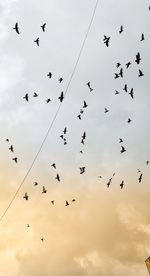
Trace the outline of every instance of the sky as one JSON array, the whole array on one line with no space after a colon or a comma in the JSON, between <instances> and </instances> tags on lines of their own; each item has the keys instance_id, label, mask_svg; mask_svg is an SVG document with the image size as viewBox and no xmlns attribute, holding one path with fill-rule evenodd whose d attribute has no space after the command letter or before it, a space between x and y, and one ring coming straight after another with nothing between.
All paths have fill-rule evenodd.
<instances>
[{"instance_id":1,"label":"sky","mask_svg":"<svg viewBox=\"0 0 150 276\"><path fill-rule=\"evenodd\" d=\"M149 138L150 134L149 120L150 112L149 55L150 36L149 29L150 21L149 0L137 1L104 0L99 2L92 25L76 70L60 110L47 139L33 167L10 208L0 223L0 276L89 276L138 276L148 275L144 261L150 255L149 184L150 165L145 164L150 158ZM0 0L0 152L0 217L4 212L27 172L41 144L57 110L61 91L65 91L72 73L92 15L96 1L88 0L77 1L69 0L37 0ZM114 79L117 61L121 63L124 74L123 78ZM85 99L88 105L80 121L77 117ZM134 88L134 99L122 90L127 83L129 91ZM67 126L67 145L64 145L60 136ZM103 41L104 35L110 36L110 46L106 47ZM122 138L126 152L121 155L119 138ZM141 55L141 62L138 66L134 60L139 51ZM17 21L19 25L20 36L13 29ZM80 144L84 130L86 134L85 145ZM145 74L142 78L137 77L139 68ZM90 92L86 84L89 80L94 91ZM85 173L81 175L79 167L86 166ZM138 168L143 175L142 182L138 182L139 175ZM40 37L40 46L35 45L34 39ZM46 30L44 34L40 26L46 22ZM22 98L27 92L29 96L29 102ZM60 183L55 179L57 172L61 177ZM25 191L29 196L28 202L23 198ZM119 35L119 28L123 24L124 32ZM42 185L47 189L47 193L42 195ZM47 72L52 72L52 79L47 78ZM107 184L112 176L112 182L108 190ZM10 145L14 145L14 154L9 149ZM145 36L145 41L140 41L142 32ZM15 155L18 159L17 165L12 159ZM125 64L130 61L131 65L127 70ZM124 181L124 188L120 188L121 181ZM56 170L50 166L56 162ZM65 200L69 201L69 206L65 207ZM33 97L34 91L38 94L38 98ZM104 108L110 109L108 113L104 113ZM132 119L131 124L127 123L128 118ZM46 103L47 98L51 99L50 103ZM115 96L115 90L121 92ZM59 83L60 76L64 80ZM39 182L36 187L33 182ZM55 204L50 204L53 199ZM9 143L5 140L9 137Z\"/></svg>"}]
</instances>

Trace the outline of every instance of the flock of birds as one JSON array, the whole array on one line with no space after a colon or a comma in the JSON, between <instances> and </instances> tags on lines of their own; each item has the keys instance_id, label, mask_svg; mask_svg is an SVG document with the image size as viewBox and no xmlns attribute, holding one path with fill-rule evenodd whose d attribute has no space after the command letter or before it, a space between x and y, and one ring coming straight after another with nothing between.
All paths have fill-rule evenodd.
<instances>
[{"instance_id":1,"label":"flock of birds","mask_svg":"<svg viewBox=\"0 0 150 276\"><path fill-rule=\"evenodd\" d=\"M118 71L119 72L115 72L114 79L123 78L124 76L124 70L120 62L117 62L116 67ZM134 91L133 87L129 89L127 84L125 84L123 88L123 91L128 94L131 98L132 99L134 99ZM82 115L88 106L87 102L84 99L83 104L77 117L80 121L82 119ZM67 140L66 136L67 132L67 127L65 127L60 137L65 145L67 145ZM110 46L111 37L109 36L104 35L103 41L107 48ZM135 64L140 65L142 58L141 59L141 55L138 51L135 58ZM17 21L13 29L15 30L18 35L20 34L19 25ZM82 136L81 139L81 144L84 145L85 143L86 135L86 131L84 131ZM138 169L139 177L138 176L138 181L140 184L143 178L143 173ZM93 92L94 90L92 87L90 80L86 84L89 90L89 92ZM58 98L61 104L62 103L64 99L64 93L63 90ZM85 173L86 169L86 167L84 166L79 168L79 172L81 175ZM109 188L112 182L112 180L115 175L113 172L113 176L108 180L107 184L107 188ZM140 78L144 76L144 74L141 69L138 69L138 77ZM34 40L35 45L36 44L39 48L40 44L40 39L39 37ZM132 65L131 61L129 61L125 64L126 67L126 71ZM126 152L126 148L122 145L121 146L120 153L122 154ZM44 23L44 24L40 26L43 32L47 31L46 30L46 23ZM30 94L26 93L23 98L24 100L29 101L29 95ZM26 191L22 199L28 200L29 196L27 192ZM61 180L59 173L57 173L55 178L59 183ZM124 31L124 27L121 25L119 31L120 36ZM143 32L141 35L140 42L142 42L145 40L145 36ZM44 185L42 188L42 194L48 193L47 192L47 190ZM48 72L47 76L50 80L53 76L52 72ZM120 184L120 188L123 189L124 185L124 180L122 180ZM10 145L9 150L14 153L14 149L13 145ZM108 113L110 111L109 110L106 106L104 109L104 113ZM69 201L67 200L66 199L65 204L66 207L70 205ZM61 76L58 80L60 84L64 80ZM122 138L119 138L119 144L122 144L124 142ZM19 158L15 157L11 159L17 163L18 159ZM127 122L127 123L131 123L133 119L129 118L128 117ZM33 95L34 98L38 97L38 95L35 91ZM56 164L52 163L52 167L56 170ZM115 95L118 95L120 92L117 90L115 90ZM50 203L54 206L55 202L53 199ZM51 100L49 97L46 101L48 104ZM36 187L38 184L36 181L34 184ZM70 201L74 202L77 200L73 199ZM80 153L83 154L83 150L80 150ZM146 161L147 166L149 162L150 161ZM42 237L41 239L42 243L44 240ZM102 178L102 176L98 176L98 178ZM26 227L30 227L29 223ZM6 139L7 142L9 142L9 139ZM149 9L150 11L150 6Z\"/></svg>"}]
</instances>

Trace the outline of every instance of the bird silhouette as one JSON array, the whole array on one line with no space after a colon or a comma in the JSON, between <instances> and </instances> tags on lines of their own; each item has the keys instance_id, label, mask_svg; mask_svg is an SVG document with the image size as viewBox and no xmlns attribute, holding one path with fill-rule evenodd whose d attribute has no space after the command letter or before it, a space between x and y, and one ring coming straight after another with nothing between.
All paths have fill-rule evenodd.
<instances>
[{"instance_id":1,"label":"bird silhouette","mask_svg":"<svg viewBox=\"0 0 150 276\"><path fill-rule=\"evenodd\" d=\"M115 79L119 78L119 74L117 73L115 73L114 79Z\"/></svg>"},{"instance_id":2,"label":"bird silhouette","mask_svg":"<svg viewBox=\"0 0 150 276\"><path fill-rule=\"evenodd\" d=\"M122 153L126 152L126 148L125 150L124 146L121 146L121 150L120 153Z\"/></svg>"},{"instance_id":3,"label":"bird silhouette","mask_svg":"<svg viewBox=\"0 0 150 276\"><path fill-rule=\"evenodd\" d=\"M65 127L63 131L64 135L67 133L67 127Z\"/></svg>"},{"instance_id":4,"label":"bird silhouette","mask_svg":"<svg viewBox=\"0 0 150 276\"><path fill-rule=\"evenodd\" d=\"M61 137L59 138L64 139L64 136L62 135L59 136Z\"/></svg>"},{"instance_id":5,"label":"bird silhouette","mask_svg":"<svg viewBox=\"0 0 150 276\"><path fill-rule=\"evenodd\" d=\"M6 142L9 142L9 139L7 137Z\"/></svg>"},{"instance_id":6,"label":"bird silhouette","mask_svg":"<svg viewBox=\"0 0 150 276\"><path fill-rule=\"evenodd\" d=\"M144 73L140 70L139 69L139 73L138 77L140 77L144 76Z\"/></svg>"},{"instance_id":7,"label":"bird silhouette","mask_svg":"<svg viewBox=\"0 0 150 276\"><path fill-rule=\"evenodd\" d=\"M116 89L115 91L115 95L119 94L119 93Z\"/></svg>"},{"instance_id":8,"label":"bird silhouette","mask_svg":"<svg viewBox=\"0 0 150 276\"><path fill-rule=\"evenodd\" d=\"M144 32L143 34L142 32L141 38L140 42L141 41L145 40Z\"/></svg>"},{"instance_id":9,"label":"bird silhouette","mask_svg":"<svg viewBox=\"0 0 150 276\"><path fill-rule=\"evenodd\" d=\"M49 98L45 101L48 103L52 100Z\"/></svg>"},{"instance_id":10,"label":"bird silhouette","mask_svg":"<svg viewBox=\"0 0 150 276\"><path fill-rule=\"evenodd\" d=\"M149 163L149 161L146 161L147 166Z\"/></svg>"},{"instance_id":11,"label":"bird silhouette","mask_svg":"<svg viewBox=\"0 0 150 276\"><path fill-rule=\"evenodd\" d=\"M60 84L63 80L62 76L60 79L59 77L59 79Z\"/></svg>"},{"instance_id":12,"label":"bird silhouette","mask_svg":"<svg viewBox=\"0 0 150 276\"><path fill-rule=\"evenodd\" d=\"M80 119L78 120L81 120L81 116L80 113L77 117Z\"/></svg>"},{"instance_id":13,"label":"bird silhouette","mask_svg":"<svg viewBox=\"0 0 150 276\"><path fill-rule=\"evenodd\" d=\"M52 78L52 73L50 72L46 75L50 78Z\"/></svg>"},{"instance_id":14,"label":"bird silhouette","mask_svg":"<svg viewBox=\"0 0 150 276\"><path fill-rule=\"evenodd\" d=\"M126 69L128 69L131 64L131 62L127 62L129 63L126 63Z\"/></svg>"},{"instance_id":15,"label":"bird silhouette","mask_svg":"<svg viewBox=\"0 0 150 276\"><path fill-rule=\"evenodd\" d=\"M80 174L83 174L85 171L85 167L80 167Z\"/></svg>"},{"instance_id":16,"label":"bird silhouette","mask_svg":"<svg viewBox=\"0 0 150 276\"><path fill-rule=\"evenodd\" d=\"M138 180L139 180L139 183L141 183L143 174L141 173Z\"/></svg>"},{"instance_id":17,"label":"bird silhouette","mask_svg":"<svg viewBox=\"0 0 150 276\"><path fill-rule=\"evenodd\" d=\"M63 102L64 96L63 92L61 92L61 95L57 98L61 101L59 102Z\"/></svg>"},{"instance_id":18,"label":"bird silhouette","mask_svg":"<svg viewBox=\"0 0 150 276\"><path fill-rule=\"evenodd\" d=\"M60 178L59 174L57 174L55 179L57 179L60 183Z\"/></svg>"},{"instance_id":19,"label":"bird silhouette","mask_svg":"<svg viewBox=\"0 0 150 276\"><path fill-rule=\"evenodd\" d=\"M87 101L84 101L83 108L87 108L88 106L86 102Z\"/></svg>"},{"instance_id":20,"label":"bird silhouette","mask_svg":"<svg viewBox=\"0 0 150 276\"><path fill-rule=\"evenodd\" d=\"M18 23L17 21L14 28L13 29L17 32L15 33L20 34L19 29Z\"/></svg>"},{"instance_id":21,"label":"bird silhouette","mask_svg":"<svg viewBox=\"0 0 150 276\"><path fill-rule=\"evenodd\" d=\"M46 187L44 185L42 188L42 193L46 193L48 191L44 188Z\"/></svg>"},{"instance_id":22,"label":"bird silhouette","mask_svg":"<svg viewBox=\"0 0 150 276\"><path fill-rule=\"evenodd\" d=\"M24 99L27 101L29 101L29 97L27 92L23 98Z\"/></svg>"},{"instance_id":23,"label":"bird silhouette","mask_svg":"<svg viewBox=\"0 0 150 276\"><path fill-rule=\"evenodd\" d=\"M39 184L36 182L34 182L34 185L37 186Z\"/></svg>"},{"instance_id":24,"label":"bird silhouette","mask_svg":"<svg viewBox=\"0 0 150 276\"><path fill-rule=\"evenodd\" d=\"M84 151L80 150L80 153L83 154L83 152Z\"/></svg>"},{"instance_id":25,"label":"bird silhouette","mask_svg":"<svg viewBox=\"0 0 150 276\"><path fill-rule=\"evenodd\" d=\"M82 136L83 139L87 138L86 137L86 132L84 132Z\"/></svg>"},{"instance_id":26,"label":"bird silhouette","mask_svg":"<svg viewBox=\"0 0 150 276\"><path fill-rule=\"evenodd\" d=\"M118 68L122 65L118 62L117 64L116 64L117 69Z\"/></svg>"},{"instance_id":27,"label":"bird silhouette","mask_svg":"<svg viewBox=\"0 0 150 276\"><path fill-rule=\"evenodd\" d=\"M56 164L54 162L51 166L55 169L56 169Z\"/></svg>"},{"instance_id":28,"label":"bird silhouette","mask_svg":"<svg viewBox=\"0 0 150 276\"><path fill-rule=\"evenodd\" d=\"M123 180L120 184L121 190L122 188L123 190L124 182Z\"/></svg>"},{"instance_id":29,"label":"bird silhouette","mask_svg":"<svg viewBox=\"0 0 150 276\"><path fill-rule=\"evenodd\" d=\"M65 206L69 206L69 205L68 201L65 201Z\"/></svg>"},{"instance_id":30,"label":"bird silhouette","mask_svg":"<svg viewBox=\"0 0 150 276\"><path fill-rule=\"evenodd\" d=\"M39 37L35 40L34 41L37 45L39 48Z\"/></svg>"},{"instance_id":31,"label":"bird silhouette","mask_svg":"<svg viewBox=\"0 0 150 276\"><path fill-rule=\"evenodd\" d=\"M105 35L104 34L104 39L103 40L107 47L109 47L110 37L108 37Z\"/></svg>"},{"instance_id":32,"label":"bird silhouette","mask_svg":"<svg viewBox=\"0 0 150 276\"><path fill-rule=\"evenodd\" d=\"M72 202L75 202L76 200L77 199L72 199Z\"/></svg>"},{"instance_id":33,"label":"bird silhouette","mask_svg":"<svg viewBox=\"0 0 150 276\"><path fill-rule=\"evenodd\" d=\"M119 32L121 34L123 31L123 26L121 25Z\"/></svg>"},{"instance_id":34,"label":"bird silhouette","mask_svg":"<svg viewBox=\"0 0 150 276\"><path fill-rule=\"evenodd\" d=\"M139 51L136 56L135 62L138 64L140 64L141 59Z\"/></svg>"},{"instance_id":35,"label":"bird silhouette","mask_svg":"<svg viewBox=\"0 0 150 276\"><path fill-rule=\"evenodd\" d=\"M106 113L110 111L106 108L104 108L104 113Z\"/></svg>"},{"instance_id":36,"label":"bird silhouette","mask_svg":"<svg viewBox=\"0 0 150 276\"><path fill-rule=\"evenodd\" d=\"M119 138L119 143L122 143L123 141L123 139L121 138Z\"/></svg>"},{"instance_id":37,"label":"bird silhouette","mask_svg":"<svg viewBox=\"0 0 150 276\"><path fill-rule=\"evenodd\" d=\"M133 100L134 97L133 92L133 91L133 87L129 93L129 94Z\"/></svg>"},{"instance_id":38,"label":"bird silhouette","mask_svg":"<svg viewBox=\"0 0 150 276\"><path fill-rule=\"evenodd\" d=\"M123 89L126 93L128 89L128 88L126 83Z\"/></svg>"},{"instance_id":39,"label":"bird silhouette","mask_svg":"<svg viewBox=\"0 0 150 276\"><path fill-rule=\"evenodd\" d=\"M16 157L11 159L16 163L18 162L18 158Z\"/></svg>"},{"instance_id":40,"label":"bird silhouette","mask_svg":"<svg viewBox=\"0 0 150 276\"><path fill-rule=\"evenodd\" d=\"M119 74L122 79L123 77L123 68L121 68Z\"/></svg>"},{"instance_id":41,"label":"bird silhouette","mask_svg":"<svg viewBox=\"0 0 150 276\"><path fill-rule=\"evenodd\" d=\"M44 238L41 238L41 241L44 242Z\"/></svg>"},{"instance_id":42,"label":"bird silhouette","mask_svg":"<svg viewBox=\"0 0 150 276\"><path fill-rule=\"evenodd\" d=\"M38 97L38 95L35 91L33 97Z\"/></svg>"},{"instance_id":43,"label":"bird silhouette","mask_svg":"<svg viewBox=\"0 0 150 276\"><path fill-rule=\"evenodd\" d=\"M129 117L127 122L130 123L132 121Z\"/></svg>"},{"instance_id":44,"label":"bird silhouette","mask_svg":"<svg viewBox=\"0 0 150 276\"><path fill-rule=\"evenodd\" d=\"M84 112L84 110L80 109L80 114L83 114Z\"/></svg>"},{"instance_id":45,"label":"bird silhouette","mask_svg":"<svg viewBox=\"0 0 150 276\"><path fill-rule=\"evenodd\" d=\"M39 27L41 27L43 32L45 32L46 24L45 22L44 24Z\"/></svg>"},{"instance_id":46,"label":"bird silhouette","mask_svg":"<svg viewBox=\"0 0 150 276\"><path fill-rule=\"evenodd\" d=\"M90 82L86 83L86 84L89 88L91 93L93 90L91 87L91 86Z\"/></svg>"},{"instance_id":47,"label":"bird silhouette","mask_svg":"<svg viewBox=\"0 0 150 276\"><path fill-rule=\"evenodd\" d=\"M23 197L24 199L28 200L29 197L26 191L25 194Z\"/></svg>"},{"instance_id":48,"label":"bird silhouette","mask_svg":"<svg viewBox=\"0 0 150 276\"><path fill-rule=\"evenodd\" d=\"M84 139L82 139L81 142L84 146Z\"/></svg>"},{"instance_id":49,"label":"bird silhouette","mask_svg":"<svg viewBox=\"0 0 150 276\"><path fill-rule=\"evenodd\" d=\"M27 228L31 227L29 226L31 225L27 224Z\"/></svg>"},{"instance_id":50,"label":"bird silhouette","mask_svg":"<svg viewBox=\"0 0 150 276\"><path fill-rule=\"evenodd\" d=\"M54 200L53 201L52 199L51 204L54 205Z\"/></svg>"},{"instance_id":51,"label":"bird silhouette","mask_svg":"<svg viewBox=\"0 0 150 276\"><path fill-rule=\"evenodd\" d=\"M14 152L13 146L12 144L9 148L10 151Z\"/></svg>"}]
</instances>

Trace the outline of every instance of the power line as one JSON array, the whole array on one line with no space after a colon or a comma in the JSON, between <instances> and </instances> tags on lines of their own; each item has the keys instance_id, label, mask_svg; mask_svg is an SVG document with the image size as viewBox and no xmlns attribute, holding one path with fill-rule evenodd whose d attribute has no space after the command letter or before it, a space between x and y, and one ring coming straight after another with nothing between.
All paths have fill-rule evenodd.
<instances>
[{"instance_id":1,"label":"power line","mask_svg":"<svg viewBox=\"0 0 150 276\"><path fill-rule=\"evenodd\" d=\"M59 113L60 109L62 105L62 101L59 105L57 110L50 124L42 142L31 164L24 177L16 191L7 207L4 211L0 218L0 223L4 217L9 209L13 203L16 197L24 183L27 178L37 159L45 143L55 121ZM88 35L90 31L97 8L99 0L97 0L94 8L90 22L87 30L82 44L77 59L70 77L66 88L64 93L65 97L67 93L74 75L78 64L82 53L87 39Z\"/></svg>"}]
</instances>

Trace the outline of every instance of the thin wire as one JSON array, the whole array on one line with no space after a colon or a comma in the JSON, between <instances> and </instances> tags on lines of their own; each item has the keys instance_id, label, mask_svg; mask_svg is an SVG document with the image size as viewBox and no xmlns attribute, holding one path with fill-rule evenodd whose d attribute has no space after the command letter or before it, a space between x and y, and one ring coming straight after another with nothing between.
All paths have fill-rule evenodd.
<instances>
[{"instance_id":1,"label":"thin wire","mask_svg":"<svg viewBox=\"0 0 150 276\"><path fill-rule=\"evenodd\" d=\"M59 105L57 110L53 118L52 123L51 121L48 129L40 146L31 164L19 186L17 189L10 202L6 209L4 211L0 218L0 223L4 217L9 209L13 203L16 197L24 183L28 176L41 151L50 132L55 121L57 117L59 112L62 105L62 101ZM64 95L66 95L70 86L72 80L76 70L78 64L86 41L91 28L91 26L93 22L94 17L96 12L99 0L97 0L96 3L88 28L84 39L82 45L76 62L71 75L67 86L65 90Z\"/></svg>"}]
</instances>

